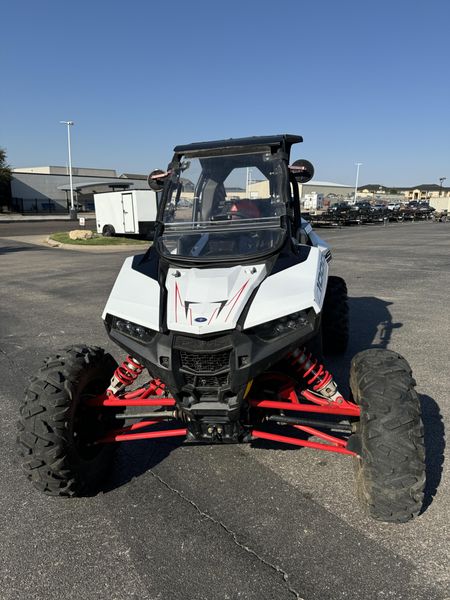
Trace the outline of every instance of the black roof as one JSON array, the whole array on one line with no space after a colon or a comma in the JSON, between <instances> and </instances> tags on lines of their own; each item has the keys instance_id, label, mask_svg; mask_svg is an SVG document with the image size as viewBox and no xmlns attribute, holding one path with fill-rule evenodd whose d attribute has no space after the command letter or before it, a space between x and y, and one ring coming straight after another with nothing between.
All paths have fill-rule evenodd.
<instances>
[{"instance_id":1,"label":"black roof","mask_svg":"<svg viewBox=\"0 0 450 600\"><path fill-rule=\"evenodd\" d=\"M287 134L280 134L269 136L258 136L242 138L231 138L223 140L200 142L184 145L179 145L174 148L174 153L186 153L204 150L209 150L225 148L252 146L261 146L282 147L288 152L292 144L298 143L303 141L302 136Z\"/></svg>"}]
</instances>

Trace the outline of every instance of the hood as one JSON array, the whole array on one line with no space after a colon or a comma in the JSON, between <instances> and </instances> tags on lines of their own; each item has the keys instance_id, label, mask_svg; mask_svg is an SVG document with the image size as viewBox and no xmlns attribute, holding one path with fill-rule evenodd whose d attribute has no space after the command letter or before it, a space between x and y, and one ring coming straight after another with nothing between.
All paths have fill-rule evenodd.
<instances>
[{"instance_id":1,"label":"hood","mask_svg":"<svg viewBox=\"0 0 450 600\"><path fill-rule=\"evenodd\" d=\"M227 330L234 329L240 316L252 293L264 279L266 275L266 268L264 264L215 269L179 268L169 268L166 281L167 297L167 325L170 330L194 334L207 334Z\"/></svg>"}]
</instances>

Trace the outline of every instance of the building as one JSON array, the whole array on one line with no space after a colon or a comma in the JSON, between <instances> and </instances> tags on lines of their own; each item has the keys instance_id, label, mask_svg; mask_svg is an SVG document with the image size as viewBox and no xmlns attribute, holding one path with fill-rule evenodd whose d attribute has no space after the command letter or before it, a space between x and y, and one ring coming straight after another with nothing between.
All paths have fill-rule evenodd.
<instances>
[{"instance_id":1,"label":"building","mask_svg":"<svg viewBox=\"0 0 450 600\"><path fill-rule=\"evenodd\" d=\"M394 189L390 189L386 187L379 184L370 184L358 187L357 192L357 196L367 198L384 197L389 193L395 194L398 192Z\"/></svg>"},{"instance_id":2,"label":"building","mask_svg":"<svg viewBox=\"0 0 450 600\"><path fill-rule=\"evenodd\" d=\"M70 186L67 166L47 166L25 167L11 169L11 198L10 207L13 211L38 213L42 212L53 213L67 213L70 205ZM93 210L93 194L98 192L130 189L148 189L146 174L124 173L118 176L115 169L72 167L75 208L80 211ZM438 211L450 210L450 188L435 184L423 184L407 188L403 187L390 188L379 184L369 184L358 188L358 196L389 202L393 197L402 198L406 202L414 200L427 202ZM299 195L304 200L314 194L323 198L324 206L353 198L354 186L334 182L314 180L304 184L299 184ZM247 181L248 190L243 187L227 187L227 195L229 199L235 199L248 197L257 198L266 198L270 196L267 180L259 181ZM182 198L191 201L194 195L194 185L187 178L183 183Z\"/></svg>"},{"instance_id":3,"label":"building","mask_svg":"<svg viewBox=\"0 0 450 600\"><path fill-rule=\"evenodd\" d=\"M312 181L305 184L298 184L299 194L303 205L308 198L308 203L309 209L322 207L331 205L353 197L354 192L354 188L348 185L331 182ZM258 199L270 198L269 184L268 180L264 180L256 181L254 180L247 182L247 188L236 186L226 186L225 190L226 194L226 200L231 201L247 198ZM183 180L183 188L179 199L192 204L194 197L194 186L192 182L188 180Z\"/></svg>"},{"instance_id":4,"label":"building","mask_svg":"<svg viewBox=\"0 0 450 600\"><path fill-rule=\"evenodd\" d=\"M318 194L325 198L330 196L337 201L347 199L352 197L354 193L354 186L326 181L315 181L313 180L304 184L298 184L299 194L302 199L311 194ZM265 180L264 181L254 182L249 185L249 191L251 196L255 198L260 197L262 198L270 196L268 182L269 181ZM245 195L245 190L243 192Z\"/></svg>"},{"instance_id":5,"label":"building","mask_svg":"<svg viewBox=\"0 0 450 600\"><path fill-rule=\"evenodd\" d=\"M70 204L70 185L67 167L55 166L42 166L38 167L12 168L11 191L11 210L18 212L31 212L38 213L43 212L54 213L68 212ZM78 211L94 210L93 194L101 192L128 189L148 189L147 175L132 175L128 174L118 177L116 171L112 169L101 169L72 167L74 197L74 204Z\"/></svg>"},{"instance_id":6,"label":"building","mask_svg":"<svg viewBox=\"0 0 450 600\"><path fill-rule=\"evenodd\" d=\"M417 186L388 188L379 184L371 184L359 187L358 188L358 196L377 198L379 199L389 195L402 195L405 201L431 201L431 199L450 198L450 188L441 186L437 184L422 184Z\"/></svg>"},{"instance_id":7,"label":"building","mask_svg":"<svg viewBox=\"0 0 450 600\"><path fill-rule=\"evenodd\" d=\"M426 201L432 198L450 197L450 188L441 186L437 184L422 184L415 187L405 188L401 190L407 200L413 200Z\"/></svg>"},{"instance_id":8,"label":"building","mask_svg":"<svg viewBox=\"0 0 450 600\"><path fill-rule=\"evenodd\" d=\"M299 186L301 198L305 198L307 194L316 193L322 195L324 199L329 198L336 202L352 198L354 194L354 186L346 184L342 184L334 182L324 181L315 181L313 180Z\"/></svg>"},{"instance_id":9,"label":"building","mask_svg":"<svg viewBox=\"0 0 450 600\"><path fill-rule=\"evenodd\" d=\"M34 173L52 175L62 175L69 176L68 167L54 166L43 166L41 167L23 167L11 169L12 173L18 172L19 173ZM79 176L102 177L117 177L116 171L112 169L82 168L76 167L72 167L72 176Z\"/></svg>"}]
</instances>

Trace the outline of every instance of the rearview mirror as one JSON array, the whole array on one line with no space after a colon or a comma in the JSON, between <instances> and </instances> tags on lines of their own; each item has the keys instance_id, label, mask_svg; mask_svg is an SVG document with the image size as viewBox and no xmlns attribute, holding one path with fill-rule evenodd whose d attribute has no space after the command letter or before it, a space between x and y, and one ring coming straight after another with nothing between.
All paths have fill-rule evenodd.
<instances>
[{"instance_id":1,"label":"rearview mirror","mask_svg":"<svg viewBox=\"0 0 450 600\"><path fill-rule=\"evenodd\" d=\"M168 176L169 172L165 172L160 169L157 169L152 171L149 175L147 180L149 186L152 191L158 192L162 190L164 186L164 179Z\"/></svg>"},{"instance_id":2,"label":"rearview mirror","mask_svg":"<svg viewBox=\"0 0 450 600\"><path fill-rule=\"evenodd\" d=\"M311 180L314 174L314 168L311 162L305 159L301 159L296 161L291 165L290 164L289 169L293 174L296 181L301 184L306 183Z\"/></svg>"}]
</instances>

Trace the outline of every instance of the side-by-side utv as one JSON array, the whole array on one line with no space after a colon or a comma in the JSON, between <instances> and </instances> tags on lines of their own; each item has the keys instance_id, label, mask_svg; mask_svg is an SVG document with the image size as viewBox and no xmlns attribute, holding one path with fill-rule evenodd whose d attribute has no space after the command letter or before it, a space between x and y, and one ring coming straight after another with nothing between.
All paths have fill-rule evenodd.
<instances>
[{"instance_id":1,"label":"side-by-side utv","mask_svg":"<svg viewBox=\"0 0 450 600\"><path fill-rule=\"evenodd\" d=\"M341 392L321 357L346 351L348 340L347 286L342 278L329 275L330 248L301 217L299 186L313 176L313 166L304 159L290 164L291 146L303 139L295 135L276 135L178 145L168 169L151 172L148 185L159 194L159 209L154 242L145 254L126 258L102 314L109 337L128 355L119 366L102 348L73 345L49 357L29 385L21 411L18 437L25 471L38 489L50 495L71 496L87 493L98 486L111 461L115 442L176 437L188 443L239 443L263 440L349 455L355 460L358 497L370 516L383 521L404 522L418 514L422 507L425 474L423 435L419 403L408 363L396 352L380 349L365 350L351 359L349 398Z\"/></svg>"}]
</instances>

